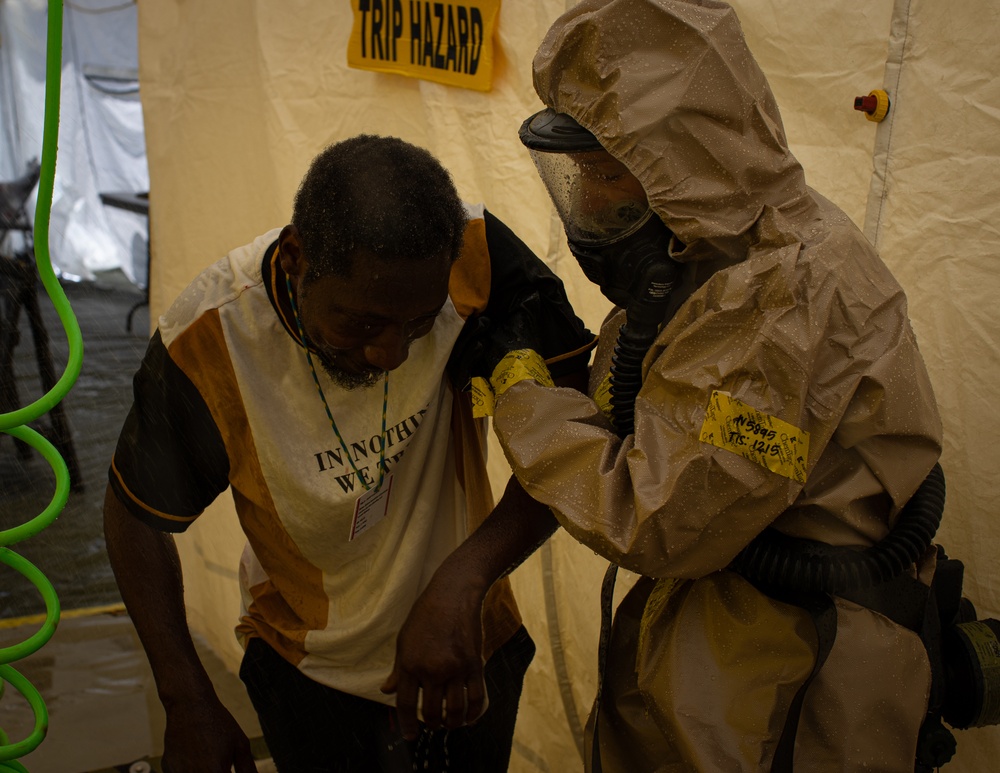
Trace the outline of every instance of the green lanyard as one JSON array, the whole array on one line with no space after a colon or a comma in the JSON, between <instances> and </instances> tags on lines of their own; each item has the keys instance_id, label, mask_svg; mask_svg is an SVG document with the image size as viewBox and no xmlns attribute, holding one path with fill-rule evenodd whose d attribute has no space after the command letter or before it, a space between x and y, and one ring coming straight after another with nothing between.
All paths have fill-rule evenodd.
<instances>
[{"instance_id":1,"label":"green lanyard","mask_svg":"<svg viewBox=\"0 0 1000 773\"><path fill-rule=\"evenodd\" d=\"M293 314L304 350L310 367L314 382L334 432L346 457L355 473L358 480L367 492L372 488L367 484L357 468L349 450L335 422L319 380L309 349L305 342L305 336L295 300L292 293L290 280L286 275L286 286ZM379 478L375 488L376 492L380 489L384 480L385 472L385 453L387 441L386 434L386 423L388 388L388 374L386 370L384 380L384 386L381 435L381 445L379 463Z\"/></svg>"}]
</instances>

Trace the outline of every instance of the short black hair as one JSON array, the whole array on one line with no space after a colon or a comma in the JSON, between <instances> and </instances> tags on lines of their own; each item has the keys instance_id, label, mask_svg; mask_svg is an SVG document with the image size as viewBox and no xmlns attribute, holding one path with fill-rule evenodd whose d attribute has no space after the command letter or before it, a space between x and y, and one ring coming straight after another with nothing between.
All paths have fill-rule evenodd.
<instances>
[{"instance_id":1,"label":"short black hair","mask_svg":"<svg viewBox=\"0 0 1000 773\"><path fill-rule=\"evenodd\" d=\"M430 152L397 138L372 135L360 135L329 146L314 159L300 185L294 201L292 223L298 231L309 269L307 276L312 279L330 275L349 276L352 269L352 259L359 257L415 261L438 258L444 253L454 261L459 255L467 219L466 212L450 175Z\"/></svg>"}]
</instances>

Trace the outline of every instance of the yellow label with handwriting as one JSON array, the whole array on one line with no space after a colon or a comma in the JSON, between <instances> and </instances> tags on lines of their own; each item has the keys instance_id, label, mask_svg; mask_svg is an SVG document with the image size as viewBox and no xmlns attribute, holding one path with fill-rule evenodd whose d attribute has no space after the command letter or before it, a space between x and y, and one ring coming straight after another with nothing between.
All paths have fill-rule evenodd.
<instances>
[{"instance_id":1,"label":"yellow label with handwriting","mask_svg":"<svg viewBox=\"0 0 1000 773\"><path fill-rule=\"evenodd\" d=\"M455 0L451 2L432 0L352 0L354 21L348 45L348 65L353 68L398 74L481 91L489 91L492 85L496 26L501 0Z\"/></svg>"},{"instance_id":2,"label":"yellow label with handwriting","mask_svg":"<svg viewBox=\"0 0 1000 773\"><path fill-rule=\"evenodd\" d=\"M734 453L773 472L803 484L806 480L809 448L809 433L782 420L762 412L722 391L714 391L711 396L700 434L701 441Z\"/></svg>"}]
</instances>

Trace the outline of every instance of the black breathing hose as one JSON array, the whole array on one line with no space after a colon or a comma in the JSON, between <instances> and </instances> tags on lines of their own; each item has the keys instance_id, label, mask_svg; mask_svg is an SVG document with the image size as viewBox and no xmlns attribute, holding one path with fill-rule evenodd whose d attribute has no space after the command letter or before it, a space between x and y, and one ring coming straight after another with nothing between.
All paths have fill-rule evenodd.
<instances>
[{"instance_id":1,"label":"black breathing hose","mask_svg":"<svg viewBox=\"0 0 1000 773\"><path fill-rule=\"evenodd\" d=\"M634 432L634 403L642 385L642 365L646 354L668 320L667 313L672 293L680 273L680 265L668 257L672 234L658 217L651 217L635 235L636 243L613 263L619 271L609 284L620 289L613 294L602 286L602 290L612 301L626 308L626 322L620 328L613 352L611 371L611 419L617 434L623 439ZM621 286L628 286L628 291L621 294Z\"/></svg>"},{"instance_id":2,"label":"black breathing hose","mask_svg":"<svg viewBox=\"0 0 1000 773\"><path fill-rule=\"evenodd\" d=\"M611 419L617 434L623 438L633 433L635 412L634 403L642 384L642 364L646 353L657 336L658 330L655 326L644 333L635 331L633 326L626 323L621 328L613 351L612 360L610 386Z\"/></svg>"},{"instance_id":3,"label":"black breathing hose","mask_svg":"<svg viewBox=\"0 0 1000 773\"><path fill-rule=\"evenodd\" d=\"M901 574L921 558L931 544L942 518L945 498L944 474L938 463L901 511L896 523L888 535L878 543L864 550L833 546L809 540L790 537L770 528L758 535L734 560L730 567L754 583L769 587L794 589L804 592L823 592L837 594L882 583Z\"/></svg>"}]
</instances>

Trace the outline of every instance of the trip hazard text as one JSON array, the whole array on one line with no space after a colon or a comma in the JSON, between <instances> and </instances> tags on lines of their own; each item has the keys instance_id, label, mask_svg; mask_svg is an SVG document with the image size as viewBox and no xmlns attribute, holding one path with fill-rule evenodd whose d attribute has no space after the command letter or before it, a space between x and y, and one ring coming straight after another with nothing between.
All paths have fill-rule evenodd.
<instances>
[{"instance_id":1,"label":"trip hazard text","mask_svg":"<svg viewBox=\"0 0 1000 773\"><path fill-rule=\"evenodd\" d=\"M358 0L360 13L360 54L363 59L386 63L402 63L475 76L478 68L484 40L484 23L481 10L476 6L453 3L416 0Z\"/></svg>"}]
</instances>

